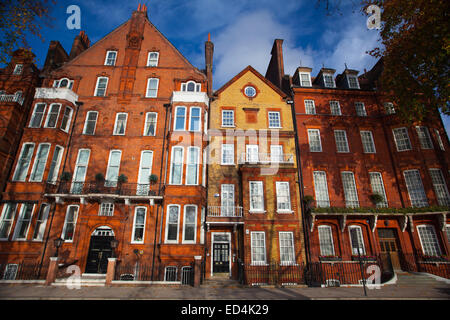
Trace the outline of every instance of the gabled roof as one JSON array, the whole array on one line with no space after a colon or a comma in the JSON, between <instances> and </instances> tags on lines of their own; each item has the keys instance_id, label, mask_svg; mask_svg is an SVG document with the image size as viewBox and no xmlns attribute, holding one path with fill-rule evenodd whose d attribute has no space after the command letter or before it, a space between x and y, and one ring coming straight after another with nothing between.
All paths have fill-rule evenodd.
<instances>
[{"instance_id":1,"label":"gabled roof","mask_svg":"<svg viewBox=\"0 0 450 320\"><path fill-rule=\"evenodd\" d=\"M221 88L214 92L215 97L216 96L223 92L225 90L236 81L243 76L246 72L251 72L267 85L271 88L279 95L283 98L287 98L287 94L282 91L271 82L263 76L256 70L251 66L249 64L248 66L235 76L229 81L221 87Z\"/></svg>"}]
</instances>

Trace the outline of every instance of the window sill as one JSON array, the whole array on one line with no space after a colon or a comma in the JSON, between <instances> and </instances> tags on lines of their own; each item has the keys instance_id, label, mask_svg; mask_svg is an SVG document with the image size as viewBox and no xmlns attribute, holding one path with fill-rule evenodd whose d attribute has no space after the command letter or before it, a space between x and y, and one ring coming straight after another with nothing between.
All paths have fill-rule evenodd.
<instances>
[{"instance_id":1,"label":"window sill","mask_svg":"<svg viewBox=\"0 0 450 320\"><path fill-rule=\"evenodd\" d=\"M272 129L281 129L284 127L270 127L270 126L267 128Z\"/></svg>"},{"instance_id":2,"label":"window sill","mask_svg":"<svg viewBox=\"0 0 450 320\"><path fill-rule=\"evenodd\" d=\"M229 163L231 164L225 163L221 163L222 166L233 166L236 164L234 163Z\"/></svg>"},{"instance_id":3,"label":"window sill","mask_svg":"<svg viewBox=\"0 0 450 320\"><path fill-rule=\"evenodd\" d=\"M144 244L144 241L131 241L130 243L131 245L135 245Z\"/></svg>"},{"instance_id":4,"label":"window sill","mask_svg":"<svg viewBox=\"0 0 450 320\"><path fill-rule=\"evenodd\" d=\"M256 214L263 214L267 212L266 210L249 210L249 213Z\"/></svg>"},{"instance_id":5,"label":"window sill","mask_svg":"<svg viewBox=\"0 0 450 320\"><path fill-rule=\"evenodd\" d=\"M295 212L292 210L277 210L277 213L282 214L291 214Z\"/></svg>"},{"instance_id":6,"label":"window sill","mask_svg":"<svg viewBox=\"0 0 450 320\"><path fill-rule=\"evenodd\" d=\"M236 128L236 125L221 125L222 128Z\"/></svg>"},{"instance_id":7,"label":"window sill","mask_svg":"<svg viewBox=\"0 0 450 320\"><path fill-rule=\"evenodd\" d=\"M253 262L249 265L254 266L269 266L269 264L265 262Z\"/></svg>"}]
</instances>

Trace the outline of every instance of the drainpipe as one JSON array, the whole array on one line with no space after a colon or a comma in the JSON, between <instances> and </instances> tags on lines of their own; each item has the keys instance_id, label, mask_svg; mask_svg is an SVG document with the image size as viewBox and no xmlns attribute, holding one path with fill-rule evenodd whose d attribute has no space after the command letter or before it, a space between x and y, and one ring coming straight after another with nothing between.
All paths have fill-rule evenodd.
<instances>
[{"instance_id":1,"label":"drainpipe","mask_svg":"<svg viewBox=\"0 0 450 320\"><path fill-rule=\"evenodd\" d=\"M44 260L45 254L50 236L50 233L55 213L56 209L56 203L55 201L52 205L52 211L50 223L45 241L40 263L39 265L38 276L40 276L41 271ZM79 101L75 102L76 106L76 110L74 118L72 124L72 126L67 145L67 149L63 166L62 172L64 172L66 165L68 155L70 150L73 133L78 113L79 109L83 104L83 102L77 102Z\"/></svg>"}]
</instances>

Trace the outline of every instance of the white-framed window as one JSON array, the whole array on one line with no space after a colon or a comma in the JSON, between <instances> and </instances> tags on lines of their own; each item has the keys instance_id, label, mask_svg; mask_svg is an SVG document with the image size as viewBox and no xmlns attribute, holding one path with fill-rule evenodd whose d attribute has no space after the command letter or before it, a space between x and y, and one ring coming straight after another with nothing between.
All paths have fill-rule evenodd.
<instances>
[{"instance_id":1,"label":"white-framed window","mask_svg":"<svg viewBox=\"0 0 450 320\"><path fill-rule=\"evenodd\" d=\"M364 153L376 153L376 150L374 142L373 135L371 131L360 131L361 139L363 147Z\"/></svg>"},{"instance_id":2,"label":"white-framed window","mask_svg":"<svg viewBox=\"0 0 450 320\"><path fill-rule=\"evenodd\" d=\"M295 264L295 256L294 241L293 232L281 232L280 230L279 235L280 257L280 263L283 265L291 265Z\"/></svg>"},{"instance_id":3,"label":"white-framed window","mask_svg":"<svg viewBox=\"0 0 450 320\"><path fill-rule=\"evenodd\" d=\"M347 141L346 131L344 130L334 130L335 139L337 151L339 153L347 153L349 152L348 139Z\"/></svg>"},{"instance_id":4,"label":"white-framed window","mask_svg":"<svg viewBox=\"0 0 450 320\"><path fill-rule=\"evenodd\" d=\"M22 74L23 70L23 64L16 64L14 69L13 71L13 75L18 75Z\"/></svg>"},{"instance_id":5,"label":"white-framed window","mask_svg":"<svg viewBox=\"0 0 450 320\"><path fill-rule=\"evenodd\" d=\"M107 51L105 60L104 65L110 66L114 66L116 62L117 55L117 51Z\"/></svg>"},{"instance_id":6,"label":"white-framed window","mask_svg":"<svg viewBox=\"0 0 450 320\"><path fill-rule=\"evenodd\" d=\"M437 200L439 205L442 206L450 206L450 197L448 189L446 184L445 179L441 170L437 168L430 168L429 170L433 185Z\"/></svg>"},{"instance_id":7,"label":"white-framed window","mask_svg":"<svg viewBox=\"0 0 450 320\"><path fill-rule=\"evenodd\" d=\"M189 81L185 83L182 83L181 86L181 91L194 92L200 92L201 90L201 84L193 81Z\"/></svg>"},{"instance_id":8,"label":"white-framed window","mask_svg":"<svg viewBox=\"0 0 450 320\"><path fill-rule=\"evenodd\" d=\"M61 124L60 129L67 133L69 130L71 120L73 112L72 108L65 106L65 108Z\"/></svg>"},{"instance_id":9,"label":"white-framed window","mask_svg":"<svg viewBox=\"0 0 450 320\"><path fill-rule=\"evenodd\" d=\"M222 144L221 151L221 165L227 165L234 164L234 144Z\"/></svg>"},{"instance_id":10,"label":"white-framed window","mask_svg":"<svg viewBox=\"0 0 450 320\"><path fill-rule=\"evenodd\" d=\"M367 116L367 115L364 103L362 102L355 102L355 108L357 116L359 116L363 117Z\"/></svg>"},{"instance_id":11,"label":"white-framed window","mask_svg":"<svg viewBox=\"0 0 450 320\"><path fill-rule=\"evenodd\" d=\"M281 128L281 121L280 112L269 111L268 114L269 129L270 128Z\"/></svg>"},{"instance_id":12,"label":"white-framed window","mask_svg":"<svg viewBox=\"0 0 450 320\"><path fill-rule=\"evenodd\" d=\"M106 92L108 83L108 77L98 77L97 80L95 89L94 94L94 96L102 97L106 96Z\"/></svg>"},{"instance_id":13,"label":"white-framed window","mask_svg":"<svg viewBox=\"0 0 450 320\"><path fill-rule=\"evenodd\" d=\"M235 186L232 184L222 184L221 187L221 216L233 216L235 203Z\"/></svg>"},{"instance_id":14,"label":"white-framed window","mask_svg":"<svg viewBox=\"0 0 450 320\"><path fill-rule=\"evenodd\" d=\"M412 146L409 137L407 128L403 127L399 128L393 129L393 134L397 149L398 152L403 151L412 150Z\"/></svg>"},{"instance_id":15,"label":"white-framed window","mask_svg":"<svg viewBox=\"0 0 450 320\"><path fill-rule=\"evenodd\" d=\"M257 163L259 160L259 146L257 145L246 145L246 161L249 163Z\"/></svg>"},{"instance_id":16,"label":"white-framed window","mask_svg":"<svg viewBox=\"0 0 450 320\"><path fill-rule=\"evenodd\" d=\"M263 182L261 181L249 181L249 185L250 207L250 212L264 212L264 197Z\"/></svg>"},{"instance_id":17,"label":"white-framed window","mask_svg":"<svg viewBox=\"0 0 450 320\"><path fill-rule=\"evenodd\" d=\"M154 136L156 135L157 117L158 114L155 112L147 112L146 115L144 129L144 136Z\"/></svg>"},{"instance_id":18,"label":"white-framed window","mask_svg":"<svg viewBox=\"0 0 450 320\"><path fill-rule=\"evenodd\" d=\"M330 207L329 193L328 190L326 173L323 171L315 171L314 170L313 175L315 194L315 198L317 207Z\"/></svg>"},{"instance_id":19,"label":"white-framed window","mask_svg":"<svg viewBox=\"0 0 450 320\"><path fill-rule=\"evenodd\" d=\"M18 264L14 263L10 263L6 265L3 277L3 280L16 280L17 273L18 271Z\"/></svg>"},{"instance_id":20,"label":"white-framed window","mask_svg":"<svg viewBox=\"0 0 450 320\"><path fill-rule=\"evenodd\" d=\"M382 177L382 174L379 172L369 172L370 181L373 195L374 194L378 194L383 197L383 201L376 204L377 207L388 207L388 204L386 194Z\"/></svg>"},{"instance_id":21,"label":"white-framed window","mask_svg":"<svg viewBox=\"0 0 450 320\"><path fill-rule=\"evenodd\" d=\"M147 82L147 84L146 97L151 98L156 98L158 94L159 79L157 78L149 78Z\"/></svg>"},{"instance_id":22,"label":"white-framed window","mask_svg":"<svg viewBox=\"0 0 450 320\"><path fill-rule=\"evenodd\" d=\"M291 208L290 193L289 182L283 182L277 181L276 184L276 190L277 208L277 212L279 213L285 212L292 213Z\"/></svg>"},{"instance_id":23,"label":"white-framed window","mask_svg":"<svg viewBox=\"0 0 450 320\"><path fill-rule=\"evenodd\" d=\"M309 129L307 130L308 136L309 146L310 152L322 152L322 147L321 143L320 130L318 129Z\"/></svg>"},{"instance_id":24,"label":"white-framed window","mask_svg":"<svg viewBox=\"0 0 450 320\"><path fill-rule=\"evenodd\" d=\"M185 148L176 146L177 147L172 147L171 163L170 174L170 184L175 184L179 185L182 184L183 168L184 149Z\"/></svg>"},{"instance_id":25,"label":"white-framed window","mask_svg":"<svg viewBox=\"0 0 450 320\"><path fill-rule=\"evenodd\" d=\"M193 205L185 205L184 207L183 228L183 235L182 242L185 243L195 243L196 241L196 232L197 210L197 206Z\"/></svg>"},{"instance_id":26,"label":"white-framed window","mask_svg":"<svg viewBox=\"0 0 450 320\"><path fill-rule=\"evenodd\" d=\"M56 128L56 126L58 118L60 112L61 104L51 104L47 116L44 126L44 128Z\"/></svg>"},{"instance_id":27,"label":"white-framed window","mask_svg":"<svg viewBox=\"0 0 450 320\"><path fill-rule=\"evenodd\" d=\"M175 110L174 131L183 131L185 130L186 116L186 107L182 106L177 106L175 109Z\"/></svg>"},{"instance_id":28,"label":"white-framed window","mask_svg":"<svg viewBox=\"0 0 450 320\"><path fill-rule=\"evenodd\" d=\"M95 133L96 125L98 117L98 112L96 111L88 111L87 113L83 131L83 134L88 135L94 135Z\"/></svg>"},{"instance_id":29,"label":"white-framed window","mask_svg":"<svg viewBox=\"0 0 450 320\"><path fill-rule=\"evenodd\" d=\"M146 216L147 208L145 207L135 207L135 212L133 224L132 236L131 243L144 243L145 226L146 220Z\"/></svg>"},{"instance_id":30,"label":"white-framed window","mask_svg":"<svg viewBox=\"0 0 450 320\"><path fill-rule=\"evenodd\" d=\"M18 205L15 203L13 203L8 202L4 204L1 217L0 220L0 240L8 240L11 229L16 213L16 212Z\"/></svg>"},{"instance_id":31,"label":"white-framed window","mask_svg":"<svg viewBox=\"0 0 450 320\"><path fill-rule=\"evenodd\" d=\"M115 124L113 132L113 135L125 135L127 123L127 119L128 115L127 113L117 113L116 115Z\"/></svg>"},{"instance_id":32,"label":"white-framed window","mask_svg":"<svg viewBox=\"0 0 450 320\"><path fill-rule=\"evenodd\" d=\"M75 230L77 219L79 207L78 205L69 205L67 208L64 224L62 232L61 238L65 240L65 242L72 242L74 237Z\"/></svg>"},{"instance_id":33,"label":"white-framed window","mask_svg":"<svg viewBox=\"0 0 450 320\"><path fill-rule=\"evenodd\" d=\"M122 151L120 150L111 150L110 152L105 182L105 186L110 187L116 187L118 179L120 167L121 157Z\"/></svg>"},{"instance_id":34,"label":"white-framed window","mask_svg":"<svg viewBox=\"0 0 450 320\"><path fill-rule=\"evenodd\" d=\"M305 113L308 114L316 114L315 105L315 104L314 100L304 100L305 109Z\"/></svg>"},{"instance_id":35,"label":"white-framed window","mask_svg":"<svg viewBox=\"0 0 450 320\"><path fill-rule=\"evenodd\" d=\"M222 110L222 127L233 127L235 126L234 119L234 110Z\"/></svg>"},{"instance_id":36,"label":"white-framed window","mask_svg":"<svg viewBox=\"0 0 450 320\"><path fill-rule=\"evenodd\" d=\"M90 150L88 149L80 149L78 152L72 183L71 189L71 193L79 194L82 191L88 166L90 155Z\"/></svg>"},{"instance_id":37,"label":"white-framed window","mask_svg":"<svg viewBox=\"0 0 450 320\"><path fill-rule=\"evenodd\" d=\"M280 163L284 161L283 145L271 145L270 148L270 158L271 162L276 163Z\"/></svg>"},{"instance_id":38,"label":"white-framed window","mask_svg":"<svg viewBox=\"0 0 450 320\"><path fill-rule=\"evenodd\" d=\"M442 252L441 251L439 243L436 234L434 226L430 225L422 224L424 225L418 225L417 228L423 252L424 255L431 256L440 256Z\"/></svg>"},{"instance_id":39,"label":"white-framed window","mask_svg":"<svg viewBox=\"0 0 450 320\"><path fill-rule=\"evenodd\" d=\"M347 79L349 88L354 89L360 89L359 83L358 79L356 75L348 75L347 73Z\"/></svg>"},{"instance_id":40,"label":"white-framed window","mask_svg":"<svg viewBox=\"0 0 450 320\"><path fill-rule=\"evenodd\" d=\"M38 147L36 154L34 163L31 172L29 180L31 182L41 182L43 178L45 168L50 148L51 145L47 143L41 143Z\"/></svg>"},{"instance_id":41,"label":"white-framed window","mask_svg":"<svg viewBox=\"0 0 450 320\"><path fill-rule=\"evenodd\" d=\"M34 108L31 119L29 125L30 128L40 128L43 120L46 107L46 104L44 103L37 103Z\"/></svg>"},{"instance_id":42,"label":"white-framed window","mask_svg":"<svg viewBox=\"0 0 450 320\"><path fill-rule=\"evenodd\" d=\"M197 131L195 132L201 131L201 108L197 107L192 107L190 108L189 125L189 131Z\"/></svg>"},{"instance_id":43,"label":"white-framed window","mask_svg":"<svg viewBox=\"0 0 450 320\"><path fill-rule=\"evenodd\" d=\"M168 243L178 243L179 229L179 223L180 205L169 205L167 208L167 216L165 238L165 242Z\"/></svg>"},{"instance_id":44,"label":"white-framed window","mask_svg":"<svg viewBox=\"0 0 450 320\"><path fill-rule=\"evenodd\" d=\"M439 146L442 151L446 151L445 150L442 138L441 137L440 133L438 129L434 129L435 135L438 142Z\"/></svg>"},{"instance_id":45,"label":"white-framed window","mask_svg":"<svg viewBox=\"0 0 450 320\"><path fill-rule=\"evenodd\" d=\"M31 203L25 203L21 205L21 207L17 222L15 227L15 231L13 236L13 240L25 240L27 239L27 235L30 227L32 216L34 209L35 205Z\"/></svg>"},{"instance_id":46,"label":"white-framed window","mask_svg":"<svg viewBox=\"0 0 450 320\"><path fill-rule=\"evenodd\" d=\"M300 85L303 87L311 87L311 80L310 73L304 73L300 72L299 74L300 80Z\"/></svg>"},{"instance_id":47,"label":"white-framed window","mask_svg":"<svg viewBox=\"0 0 450 320\"><path fill-rule=\"evenodd\" d=\"M99 208L98 216L114 216L114 203L112 202L108 202L104 201L106 202L101 202Z\"/></svg>"},{"instance_id":48,"label":"white-framed window","mask_svg":"<svg viewBox=\"0 0 450 320\"><path fill-rule=\"evenodd\" d=\"M156 67L158 66L159 58L159 52L150 52L148 53L147 66L152 67Z\"/></svg>"},{"instance_id":49,"label":"white-framed window","mask_svg":"<svg viewBox=\"0 0 450 320\"><path fill-rule=\"evenodd\" d=\"M17 163L14 175L12 181L25 181L26 177L28 173L28 169L33 155L35 144L33 143L24 143L18 160Z\"/></svg>"},{"instance_id":50,"label":"white-framed window","mask_svg":"<svg viewBox=\"0 0 450 320\"><path fill-rule=\"evenodd\" d=\"M360 226L359 226L352 225L347 228L349 229L350 241L353 255L359 255L357 254L365 255L366 253L363 238L362 230Z\"/></svg>"},{"instance_id":51,"label":"white-framed window","mask_svg":"<svg viewBox=\"0 0 450 320\"><path fill-rule=\"evenodd\" d=\"M392 102L387 102L383 104L385 105L384 106L386 114L389 115L395 114L395 110L394 106Z\"/></svg>"},{"instance_id":52,"label":"white-framed window","mask_svg":"<svg viewBox=\"0 0 450 320\"><path fill-rule=\"evenodd\" d=\"M341 172L341 176L343 185L345 201L346 203L346 207L355 208L355 207L359 207L359 203L357 191L354 174L353 172L346 171L342 171L344 172Z\"/></svg>"},{"instance_id":53,"label":"white-framed window","mask_svg":"<svg viewBox=\"0 0 450 320\"><path fill-rule=\"evenodd\" d=\"M177 267L173 266L167 266L165 269L164 281L167 281L172 282L177 280Z\"/></svg>"},{"instance_id":54,"label":"white-framed window","mask_svg":"<svg viewBox=\"0 0 450 320\"><path fill-rule=\"evenodd\" d=\"M421 147L423 149L433 149L433 146L430 134L428 128L423 126L416 126L416 129Z\"/></svg>"},{"instance_id":55,"label":"white-framed window","mask_svg":"<svg viewBox=\"0 0 450 320\"><path fill-rule=\"evenodd\" d=\"M251 232L251 263L255 265L262 264L266 264L266 253L265 236L265 232L261 231L253 231L255 232Z\"/></svg>"},{"instance_id":56,"label":"white-framed window","mask_svg":"<svg viewBox=\"0 0 450 320\"><path fill-rule=\"evenodd\" d=\"M411 203L412 207L421 207L428 206L428 202L422 182L419 170L407 170L403 172L407 188Z\"/></svg>"},{"instance_id":57,"label":"white-framed window","mask_svg":"<svg viewBox=\"0 0 450 320\"><path fill-rule=\"evenodd\" d=\"M342 115L340 106L339 101L329 101L330 109L332 115Z\"/></svg>"},{"instance_id":58,"label":"white-framed window","mask_svg":"<svg viewBox=\"0 0 450 320\"><path fill-rule=\"evenodd\" d=\"M189 147L188 150L187 160L186 173L186 185L197 185L198 183L199 169L199 148L197 147Z\"/></svg>"},{"instance_id":59,"label":"white-framed window","mask_svg":"<svg viewBox=\"0 0 450 320\"><path fill-rule=\"evenodd\" d=\"M46 226L48 215L50 209L50 205L46 203L42 203L39 210L37 217L33 235L32 238L33 241L42 241L44 237L44 234Z\"/></svg>"},{"instance_id":60,"label":"white-framed window","mask_svg":"<svg viewBox=\"0 0 450 320\"><path fill-rule=\"evenodd\" d=\"M320 255L323 256L334 256L335 254L333 239L331 226L325 225L320 225L322 226L318 226L318 232L320 251Z\"/></svg>"},{"instance_id":61,"label":"white-framed window","mask_svg":"<svg viewBox=\"0 0 450 320\"><path fill-rule=\"evenodd\" d=\"M332 74L323 73L324 86L327 88L335 88L335 82Z\"/></svg>"},{"instance_id":62,"label":"white-framed window","mask_svg":"<svg viewBox=\"0 0 450 320\"><path fill-rule=\"evenodd\" d=\"M139 170L138 179L137 194L140 195L148 195L148 192L150 188L149 185L150 181L149 178L151 174L152 170L153 155L153 151L147 150L145 150L141 152L141 156Z\"/></svg>"},{"instance_id":63,"label":"white-framed window","mask_svg":"<svg viewBox=\"0 0 450 320\"><path fill-rule=\"evenodd\" d=\"M55 88L65 88L72 89L74 81L67 78L62 78L62 79L54 81L53 86Z\"/></svg>"},{"instance_id":64,"label":"white-framed window","mask_svg":"<svg viewBox=\"0 0 450 320\"><path fill-rule=\"evenodd\" d=\"M257 92L255 88L252 86L246 86L244 89L244 93L246 96L251 98L256 96Z\"/></svg>"}]
</instances>

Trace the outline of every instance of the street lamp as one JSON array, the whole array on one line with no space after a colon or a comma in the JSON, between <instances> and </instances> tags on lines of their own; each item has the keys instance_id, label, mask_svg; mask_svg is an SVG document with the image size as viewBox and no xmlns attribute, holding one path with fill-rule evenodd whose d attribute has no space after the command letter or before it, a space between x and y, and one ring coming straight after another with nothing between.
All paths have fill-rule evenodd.
<instances>
[{"instance_id":1,"label":"street lamp","mask_svg":"<svg viewBox=\"0 0 450 320\"><path fill-rule=\"evenodd\" d=\"M56 248L55 258L56 257L58 257L58 253L59 249L63 243L64 241L65 240L60 237L55 239L54 240L54 245Z\"/></svg>"},{"instance_id":2,"label":"street lamp","mask_svg":"<svg viewBox=\"0 0 450 320\"><path fill-rule=\"evenodd\" d=\"M112 239L110 245L111 243L112 253L112 258L115 258L115 249L117 248L119 241L116 239Z\"/></svg>"}]
</instances>

